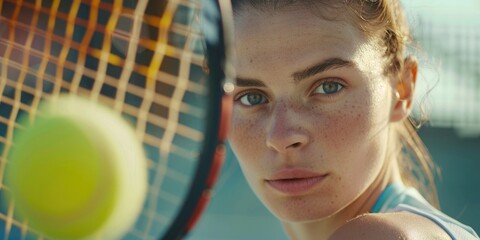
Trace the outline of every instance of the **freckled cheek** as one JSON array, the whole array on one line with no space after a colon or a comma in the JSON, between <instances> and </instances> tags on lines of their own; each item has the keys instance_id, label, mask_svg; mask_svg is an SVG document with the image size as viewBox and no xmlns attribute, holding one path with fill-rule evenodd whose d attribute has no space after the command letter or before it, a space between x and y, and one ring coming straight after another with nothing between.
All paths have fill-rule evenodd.
<instances>
[{"instance_id":1,"label":"freckled cheek","mask_svg":"<svg viewBox=\"0 0 480 240\"><path fill-rule=\"evenodd\" d=\"M243 161L255 161L254 157L259 156L260 146L265 146L261 144L264 138L262 134L264 131L262 128L262 120L245 116L240 116L234 112L232 117L231 128L228 137L229 142L232 148L237 156L238 160Z\"/></svg>"},{"instance_id":2,"label":"freckled cheek","mask_svg":"<svg viewBox=\"0 0 480 240\"><path fill-rule=\"evenodd\" d=\"M233 151L247 181L254 191L256 193L258 189L259 179L262 179L262 161L258 160L263 157L265 144L262 126L262 121L253 117L247 117L242 114L241 116L235 114L235 109L232 118L231 127L228 138L229 143Z\"/></svg>"},{"instance_id":3,"label":"freckled cheek","mask_svg":"<svg viewBox=\"0 0 480 240\"><path fill-rule=\"evenodd\" d=\"M354 146L365 138L369 128L370 117L366 108L359 103L351 102L346 102L340 110L330 111L321 116L322 122L316 125L315 131L317 132L317 136L324 140L330 146L331 151L349 151L349 146Z\"/></svg>"}]
</instances>

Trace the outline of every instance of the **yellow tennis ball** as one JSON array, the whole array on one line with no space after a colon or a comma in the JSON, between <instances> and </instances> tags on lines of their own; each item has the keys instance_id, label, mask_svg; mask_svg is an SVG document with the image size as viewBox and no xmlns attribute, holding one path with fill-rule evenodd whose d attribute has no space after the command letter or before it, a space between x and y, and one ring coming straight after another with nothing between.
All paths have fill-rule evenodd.
<instances>
[{"instance_id":1,"label":"yellow tennis ball","mask_svg":"<svg viewBox=\"0 0 480 240\"><path fill-rule=\"evenodd\" d=\"M64 239L87 239L94 238L109 239L121 237L132 225L142 209L147 189L147 171L146 160L141 144L130 125L110 109L88 100L70 95L63 95L41 106L39 117L25 129L17 130L6 169L6 181L16 208L28 225L50 237Z\"/></svg>"}]
</instances>

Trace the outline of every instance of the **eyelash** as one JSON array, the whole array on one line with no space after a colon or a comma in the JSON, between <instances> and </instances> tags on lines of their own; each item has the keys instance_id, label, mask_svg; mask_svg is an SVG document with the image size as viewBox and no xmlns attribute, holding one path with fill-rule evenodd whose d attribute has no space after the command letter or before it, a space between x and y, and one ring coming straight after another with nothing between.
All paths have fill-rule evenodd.
<instances>
[{"instance_id":1,"label":"eyelash","mask_svg":"<svg viewBox=\"0 0 480 240\"><path fill-rule=\"evenodd\" d=\"M318 94L327 97L333 97L340 93L346 86L343 82L335 79L327 79L325 80L319 81L318 83L314 85L314 86L312 89L311 94L314 95ZM325 93L325 91L323 88L324 93L320 93L315 91L327 83L332 83L337 85L337 89L335 92L331 93Z\"/></svg>"},{"instance_id":2,"label":"eyelash","mask_svg":"<svg viewBox=\"0 0 480 240\"><path fill-rule=\"evenodd\" d=\"M311 90L311 95L321 95L329 98L334 97L342 91L346 87L344 83L338 80L332 79L327 79L325 80L319 81L318 83L314 85L312 92ZM256 106L262 104L268 103L269 101L265 94L261 91L257 90L247 90L240 93L235 97L234 101L239 102L244 106L251 107ZM330 83L337 84L337 88L338 88L335 92L331 93L317 93L316 90L318 89L326 83ZM250 104L252 103L247 104L243 102L242 101L243 98L248 96L251 94L257 94L261 97L260 102L255 104ZM247 101L250 99L244 99Z\"/></svg>"},{"instance_id":3,"label":"eyelash","mask_svg":"<svg viewBox=\"0 0 480 240\"><path fill-rule=\"evenodd\" d=\"M240 102L243 106L251 107L266 103L269 101L267 97L266 97L264 93L258 90L248 90L238 94L236 98L234 99L236 102ZM249 105L242 102L242 98L246 97L250 94L257 94L261 97L262 97L261 103L255 104L251 104Z\"/></svg>"}]
</instances>

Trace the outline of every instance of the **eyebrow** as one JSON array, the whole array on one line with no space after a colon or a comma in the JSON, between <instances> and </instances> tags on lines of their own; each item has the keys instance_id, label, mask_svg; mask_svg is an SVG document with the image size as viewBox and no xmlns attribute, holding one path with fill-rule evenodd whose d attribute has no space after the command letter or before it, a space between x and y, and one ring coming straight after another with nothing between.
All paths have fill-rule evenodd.
<instances>
[{"instance_id":1,"label":"eyebrow","mask_svg":"<svg viewBox=\"0 0 480 240\"><path fill-rule=\"evenodd\" d=\"M302 80L320 73L333 69L344 67L350 67L355 65L352 61L348 61L340 58L329 58L305 69L294 73L291 75L296 83ZM255 79L236 77L236 86L241 87L266 87L265 83L257 79Z\"/></svg>"},{"instance_id":2,"label":"eyebrow","mask_svg":"<svg viewBox=\"0 0 480 240\"><path fill-rule=\"evenodd\" d=\"M293 73L292 76L295 82L297 82L320 73L324 72L328 70L344 67L349 67L354 66L354 62L346 60L339 58L329 58L318 63L303 70Z\"/></svg>"},{"instance_id":3,"label":"eyebrow","mask_svg":"<svg viewBox=\"0 0 480 240\"><path fill-rule=\"evenodd\" d=\"M262 82L262 81L255 79L241 78L237 77L236 80L236 86L241 87L266 87L265 83Z\"/></svg>"}]
</instances>

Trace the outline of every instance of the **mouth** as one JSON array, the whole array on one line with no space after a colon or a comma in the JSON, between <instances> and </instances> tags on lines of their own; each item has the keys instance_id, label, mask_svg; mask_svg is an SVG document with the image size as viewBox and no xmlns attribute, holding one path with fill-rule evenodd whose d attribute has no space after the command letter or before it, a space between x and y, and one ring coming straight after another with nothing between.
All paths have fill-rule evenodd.
<instances>
[{"instance_id":1,"label":"mouth","mask_svg":"<svg viewBox=\"0 0 480 240\"><path fill-rule=\"evenodd\" d=\"M296 169L290 169L286 170L283 170L274 175L271 179L265 180L268 186L284 194L291 195L298 195L303 194L307 192L312 189L319 184L326 178L328 177L328 174L321 174L309 171L302 170Z\"/></svg>"}]
</instances>

